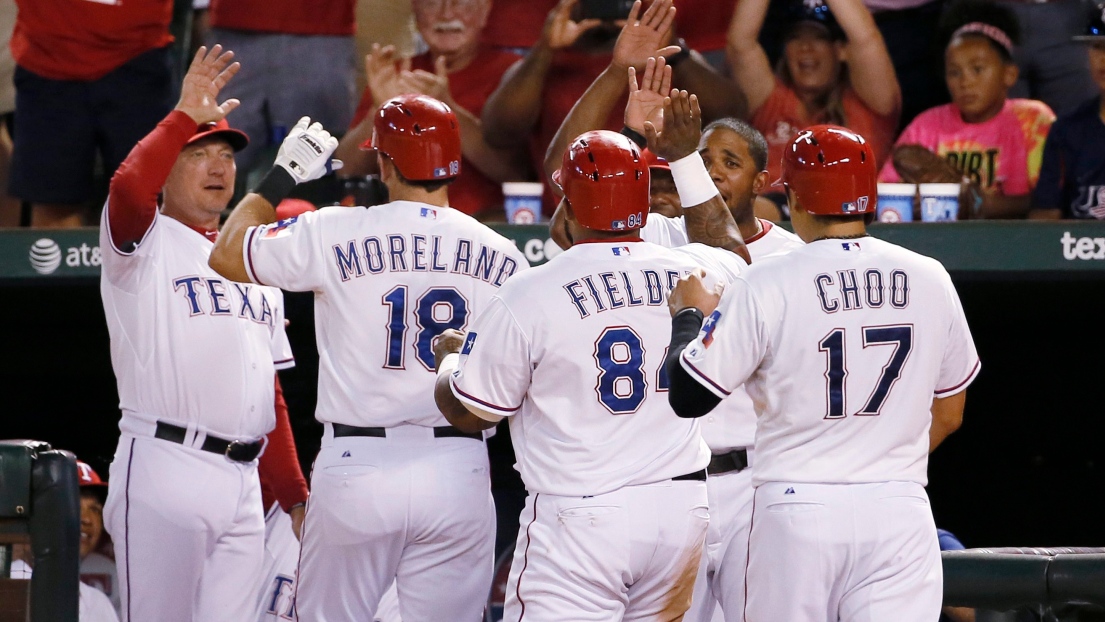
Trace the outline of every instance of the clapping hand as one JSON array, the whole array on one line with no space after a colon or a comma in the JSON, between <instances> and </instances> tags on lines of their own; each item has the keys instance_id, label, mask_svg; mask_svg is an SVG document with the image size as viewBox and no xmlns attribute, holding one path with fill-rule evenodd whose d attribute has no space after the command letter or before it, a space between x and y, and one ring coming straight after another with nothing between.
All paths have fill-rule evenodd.
<instances>
[{"instance_id":1,"label":"clapping hand","mask_svg":"<svg viewBox=\"0 0 1105 622\"><path fill-rule=\"evenodd\" d=\"M390 45L382 47L378 44L373 44L371 52L365 58L366 82L373 96L375 105L379 106L384 102L396 96L406 93L401 80L402 73L410 71L410 58L397 60L395 47Z\"/></svg>"},{"instance_id":2,"label":"clapping hand","mask_svg":"<svg viewBox=\"0 0 1105 622\"><path fill-rule=\"evenodd\" d=\"M240 105L240 100L230 99L220 104L216 103L218 94L240 68L240 64L236 62L231 63L234 55L231 51L224 51L221 45L216 44L209 51L204 45L198 49L183 80L180 99L174 109L184 112L198 124L212 123L222 120L227 114Z\"/></svg>"},{"instance_id":3,"label":"clapping hand","mask_svg":"<svg viewBox=\"0 0 1105 622\"><path fill-rule=\"evenodd\" d=\"M579 0L561 0L547 16L542 34L542 39L549 49L556 50L566 48L574 44L582 34L601 24L601 19L584 19L577 22L571 19L571 13Z\"/></svg>"},{"instance_id":4,"label":"clapping hand","mask_svg":"<svg viewBox=\"0 0 1105 622\"><path fill-rule=\"evenodd\" d=\"M663 106L666 96L670 92L672 71L663 57L650 57L646 62L640 86L638 86L635 67L628 67L629 96L624 118L625 126L643 135L645 121L650 122L657 131L661 132L663 128Z\"/></svg>"}]
</instances>

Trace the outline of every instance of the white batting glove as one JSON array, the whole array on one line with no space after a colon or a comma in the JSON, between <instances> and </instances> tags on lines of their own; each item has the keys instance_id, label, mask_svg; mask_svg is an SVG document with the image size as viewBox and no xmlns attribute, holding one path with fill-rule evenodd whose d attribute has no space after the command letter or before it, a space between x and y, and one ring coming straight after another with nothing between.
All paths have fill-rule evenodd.
<instances>
[{"instance_id":1,"label":"white batting glove","mask_svg":"<svg viewBox=\"0 0 1105 622\"><path fill-rule=\"evenodd\" d=\"M295 180L297 184L317 179L330 172L342 168L342 161L330 158L338 145L338 139L334 137L317 122L312 124L309 117L301 118L282 143L276 157L275 164L285 169Z\"/></svg>"}]
</instances>

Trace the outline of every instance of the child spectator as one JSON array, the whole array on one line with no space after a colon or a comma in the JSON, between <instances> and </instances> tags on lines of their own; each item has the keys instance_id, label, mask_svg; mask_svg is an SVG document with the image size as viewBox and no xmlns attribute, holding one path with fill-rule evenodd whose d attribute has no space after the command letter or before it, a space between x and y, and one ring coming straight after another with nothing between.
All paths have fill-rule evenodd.
<instances>
[{"instance_id":1,"label":"child spectator","mask_svg":"<svg viewBox=\"0 0 1105 622\"><path fill-rule=\"evenodd\" d=\"M769 5L769 0L741 0L737 5L728 34L729 63L735 79L746 95L751 113L750 123L766 137L770 148L768 168L772 180L778 179L783 151L800 129L815 124L830 123L847 127L864 136L871 145L880 164L887 156L892 145L901 107L901 93L887 49L870 13L859 0L827 0L828 4L794 3L792 11L796 16L785 32L783 55L774 71L758 39ZM785 202L785 197L779 197L777 202Z\"/></svg>"},{"instance_id":2,"label":"child spectator","mask_svg":"<svg viewBox=\"0 0 1105 622\"><path fill-rule=\"evenodd\" d=\"M1034 194L1034 208L1030 214L1030 218L1051 219L1065 218L1082 219L1105 219L1105 97L1099 96L1084 103L1073 112L1060 118L1053 125L1044 148L1042 168ZM1091 75L1101 93L1105 95L1105 5L1094 5L1086 34L1073 39L1087 44Z\"/></svg>"},{"instance_id":3,"label":"child spectator","mask_svg":"<svg viewBox=\"0 0 1105 622\"><path fill-rule=\"evenodd\" d=\"M504 72L521 57L512 53L481 44L480 35L491 9L491 0L467 0L463 2L442 2L438 0L413 0L411 4L418 29L429 50L403 62L399 69L394 48L375 46L366 59L367 86L354 115L350 131L343 137L335 154L345 164L339 176L350 178L375 173L375 154L359 149L371 136L375 112L380 104L399 94L419 93L433 97L448 104L457 116L461 127L463 161L460 175L448 190L450 206L471 215L493 208L502 209L501 182L522 179L530 173L523 152L490 147L483 139L479 116L486 100L499 84Z\"/></svg>"},{"instance_id":4,"label":"child spectator","mask_svg":"<svg viewBox=\"0 0 1105 622\"><path fill-rule=\"evenodd\" d=\"M899 160L906 146L920 146L943 158L962 174L966 182L978 189L981 204L970 209L986 218L1022 218L1029 211L1030 193L1039 175L1044 142L1055 116L1049 107L1041 101L1007 98L1008 91L1017 81L1018 69L1013 60L1013 46L1019 34L1016 19L1006 8L987 2L961 2L949 8L945 31L953 31L945 50L945 77L953 102L930 109L917 117L903 132L895 149L895 162L884 165L879 180L885 182L918 182Z\"/></svg>"}]
</instances>

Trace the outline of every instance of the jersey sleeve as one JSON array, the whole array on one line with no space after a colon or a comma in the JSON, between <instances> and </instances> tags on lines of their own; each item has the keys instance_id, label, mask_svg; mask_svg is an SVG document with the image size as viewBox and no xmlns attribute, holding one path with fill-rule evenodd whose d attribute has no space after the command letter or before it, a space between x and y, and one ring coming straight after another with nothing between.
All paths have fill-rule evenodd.
<instances>
[{"instance_id":1,"label":"jersey sleeve","mask_svg":"<svg viewBox=\"0 0 1105 622\"><path fill-rule=\"evenodd\" d=\"M945 352L941 363L937 386L934 392L935 397L942 398L954 395L966 389L980 371L981 363L958 295L950 278L945 271L946 298L950 312L950 320Z\"/></svg>"},{"instance_id":2,"label":"jersey sleeve","mask_svg":"<svg viewBox=\"0 0 1105 622\"><path fill-rule=\"evenodd\" d=\"M674 248L686 245L689 241L686 230L685 217L671 218L654 213L649 213L645 226L640 231L641 238L646 241L668 248Z\"/></svg>"},{"instance_id":3,"label":"jersey sleeve","mask_svg":"<svg viewBox=\"0 0 1105 622\"><path fill-rule=\"evenodd\" d=\"M477 317L467 335L451 384L454 395L464 404L500 417L509 417L518 412L531 383L532 366L530 341L503 300L496 295L490 302L486 310Z\"/></svg>"},{"instance_id":4,"label":"jersey sleeve","mask_svg":"<svg viewBox=\"0 0 1105 622\"><path fill-rule=\"evenodd\" d=\"M680 358L680 363L690 376L723 400L740 386L753 374L767 354L768 332L763 313L748 282L738 278L725 291L717 309L704 320L699 336L685 348Z\"/></svg>"},{"instance_id":5,"label":"jersey sleeve","mask_svg":"<svg viewBox=\"0 0 1105 622\"><path fill-rule=\"evenodd\" d=\"M332 249L323 249L322 234L324 222L321 211L303 213L302 215L247 229L243 246L243 258L248 276L254 283L277 287L291 291L310 291L320 288L325 279L325 258L332 255L340 265L344 259L347 263L348 272L354 270L353 262L359 261L359 256L355 249L344 249L339 245Z\"/></svg>"},{"instance_id":6,"label":"jersey sleeve","mask_svg":"<svg viewBox=\"0 0 1105 622\"><path fill-rule=\"evenodd\" d=\"M274 302L273 306L275 316L271 344L274 365L277 370L289 369L295 366L295 360L285 328L285 309L283 293L279 289L272 288L264 294L272 296Z\"/></svg>"},{"instance_id":7,"label":"jersey sleeve","mask_svg":"<svg viewBox=\"0 0 1105 622\"><path fill-rule=\"evenodd\" d=\"M727 285L733 282L748 265L742 257L730 251L704 245L700 243L693 243L684 245L674 249L675 251L689 256L704 269L709 277Z\"/></svg>"}]
</instances>

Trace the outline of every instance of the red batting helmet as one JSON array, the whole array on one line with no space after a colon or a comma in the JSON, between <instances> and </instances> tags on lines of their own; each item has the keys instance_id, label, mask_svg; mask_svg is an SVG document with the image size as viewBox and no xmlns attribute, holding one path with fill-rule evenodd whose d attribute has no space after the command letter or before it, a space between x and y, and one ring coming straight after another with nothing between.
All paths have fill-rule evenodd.
<instances>
[{"instance_id":1,"label":"red batting helmet","mask_svg":"<svg viewBox=\"0 0 1105 622\"><path fill-rule=\"evenodd\" d=\"M828 125L817 125L802 130L785 149L783 157L781 183L793 191L802 209L812 214L831 216L842 216L872 213L876 212L877 190L877 169L874 154L870 146L862 136L843 127Z\"/></svg>"},{"instance_id":2,"label":"red batting helmet","mask_svg":"<svg viewBox=\"0 0 1105 622\"><path fill-rule=\"evenodd\" d=\"M561 168L553 173L552 180L560 185L577 221L586 228L603 231L623 231L643 227L649 210L649 195L650 189L648 163L636 144L623 135L607 130L585 132L573 141L564 154Z\"/></svg>"},{"instance_id":3,"label":"red batting helmet","mask_svg":"<svg viewBox=\"0 0 1105 622\"><path fill-rule=\"evenodd\" d=\"M419 181L435 181L455 178L460 173L461 143L459 124L453 111L445 103L424 95L409 94L395 97L382 104L375 115L371 140L361 145L361 149L375 149L390 159L404 178Z\"/></svg>"}]
</instances>

